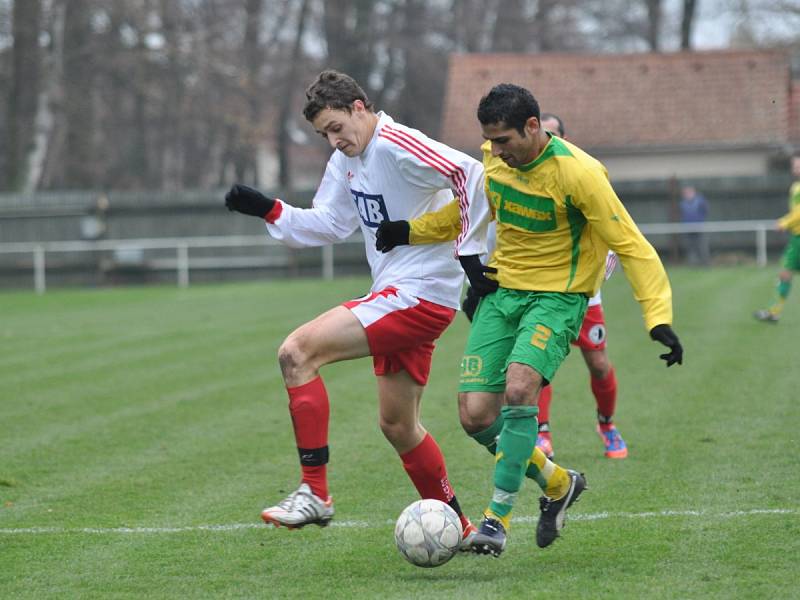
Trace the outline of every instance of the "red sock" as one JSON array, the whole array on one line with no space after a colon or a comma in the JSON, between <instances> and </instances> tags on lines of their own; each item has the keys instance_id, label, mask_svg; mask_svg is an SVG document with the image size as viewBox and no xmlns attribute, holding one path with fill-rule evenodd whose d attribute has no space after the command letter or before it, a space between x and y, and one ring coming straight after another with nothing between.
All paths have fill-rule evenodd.
<instances>
[{"instance_id":1,"label":"red sock","mask_svg":"<svg viewBox=\"0 0 800 600\"><path fill-rule=\"evenodd\" d=\"M414 448L400 456L403 466L422 499L432 498L446 503L452 507L459 516L463 527L470 521L463 515L447 476L445 461L439 446L430 434L426 434L422 442Z\"/></svg>"},{"instance_id":2,"label":"red sock","mask_svg":"<svg viewBox=\"0 0 800 600\"><path fill-rule=\"evenodd\" d=\"M328 461L328 440L329 404L328 396L322 379L318 376L308 383L287 389L289 397L289 408L293 424L296 442L301 462L302 480L310 486L313 493L324 500L328 498L326 466Z\"/></svg>"},{"instance_id":3,"label":"red sock","mask_svg":"<svg viewBox=\"0 0 800 600\"><path fill-rule=\"evenodd\" d=\"M549 412L552 399L552 385L548 385L541 388L538 400L538 406L539 410L538 415L538 420L539 424L549 423Z\"/></svg>"},{"instance_id":4,"label":"red sock","mask_svg":"<svg viewBox=\"0 0 800 600\"><path fill-rule=\"evenodd\" d=\"M591 388L596 400L597 411L599 418L604 418L610 423L615 411L617 392L617 381L615 375L615 369L611 367L606 377L602 379L591 378Z\"/></svg>"}]
</instances>

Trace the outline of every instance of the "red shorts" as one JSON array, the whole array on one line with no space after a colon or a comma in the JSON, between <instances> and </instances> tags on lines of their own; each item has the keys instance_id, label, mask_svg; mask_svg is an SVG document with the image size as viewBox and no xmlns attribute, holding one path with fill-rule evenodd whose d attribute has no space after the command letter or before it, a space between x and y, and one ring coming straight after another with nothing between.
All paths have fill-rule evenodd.
<instances>
[{"instance_id":1,"label":"red shorts","mask_svg":"<svg viewBox=\"0 0 800 600\"><path fill-rule=\"evenodd\" d=\"M373 361L375 374L380 376L405 370L417 384L425 385L428 380L435 341L453 320L456 313L455 309L436 304L413 296L393 287L388 287L378 292L372 292L364 297L343 303L359 320L365 329Z\"/></svg>"},{"instance_id":2,"label":"red shorts","mask_svg":"<svg viewBox=\"0 0 800 600\"><path fill-rule=\"evenodd\" d=\"M604 321L604 317L601 304L597 304L587 308L586 312L578 338L571 343L585 350L603 350L606 346L606 329Z\"/></svg>"}]
</instances>

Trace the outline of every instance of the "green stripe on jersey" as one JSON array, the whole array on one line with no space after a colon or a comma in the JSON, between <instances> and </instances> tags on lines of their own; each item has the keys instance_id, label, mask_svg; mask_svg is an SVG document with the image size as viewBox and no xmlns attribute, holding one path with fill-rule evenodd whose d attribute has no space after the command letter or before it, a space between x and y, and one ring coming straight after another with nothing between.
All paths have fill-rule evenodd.
<instances>
[{"instance_id":1,"label":"green stripe on jersey","mask_svg":"<svg viewBox=\"0 0 800 600\"><path fill-rule=\"evenodd\" d=\"M574 279L577 268L580 255L580 248L579 243L582 231L587 222L585 216L574 205L572 195L567 195L565 200L567 211L567 217L570 228L570 232L572 244L569 277L566 288L568 292Z\"/></svg>"}]
</instances>

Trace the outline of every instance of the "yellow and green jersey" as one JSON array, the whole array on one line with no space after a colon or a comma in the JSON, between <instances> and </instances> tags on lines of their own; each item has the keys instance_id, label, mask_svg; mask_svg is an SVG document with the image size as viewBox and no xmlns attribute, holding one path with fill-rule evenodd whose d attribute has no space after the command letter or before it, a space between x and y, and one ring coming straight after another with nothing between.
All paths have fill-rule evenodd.
<instances>
[{"instance_id":1,"label":"yellow and green jersey","mask_svg":"<svg viewBox=\"0 0 800 600\"><path fill-rule=\"evenodd\" d=\"M779 222L783 228L789 231L794 235L800 235L800 181L796 181L790 188L789 197L789 213L780 218Z\"/></svg>"},{"instance_id":2,"label":"yellow and green jersey","mask_svg":"<svg viewBox=\"0 0 800 600\"><path fill-rule=\"evenodd\" d=\"M672 324L671 291L667 275L655 250L641 233L611 187L606 170L600 162L565 140L552 136L544 149L532 162L519 168L508 167L500 158L492 156L490 141L482 145L486 192L496 224L497 245L488 264L498 269L497 278L501 287L517 290L596 294L604 279L606 256L609 248L616 252L642 309L647 330L659 324ZM457 204L453 203L434 213L429 213L411 222L410 240L412 244L438 242L457 237L462 227Z\"/></svg>"}]
</instances>

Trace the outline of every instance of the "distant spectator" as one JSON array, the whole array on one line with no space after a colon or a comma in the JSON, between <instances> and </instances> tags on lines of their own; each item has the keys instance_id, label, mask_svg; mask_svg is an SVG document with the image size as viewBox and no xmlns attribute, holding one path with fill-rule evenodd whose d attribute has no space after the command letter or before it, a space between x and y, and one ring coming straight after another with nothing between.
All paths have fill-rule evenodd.
<instances>
[{"instance_id":1,"label":"distant spectator","mask_svg":"<svg viewBox=\"0 0 800 600\"><path fill-rule=\"evenodd\" d=\"M95 203L89 210L88 214L81 219L80 226L82 239L91 241L100 239L105 236L107 228L106 217L109 206L109 202L106 194L101 194L96 199Z\"/></svg>"},{"instance_id":2,"label":"distant spectator","mask_svg":"<svg viewBox=\"0 0 800 600\"><path fill-rule=\"evenodd\" d=\"M680 210L682 223L692 224L705 222L707 217L707 202L704 196L697 191L693 185L684 185L681 192ZM708 234L704 231L697 231L684 233L684 242L688 264L707 266L710 262L710 256L708 240Z\"/></svg>"}]
</instances>

